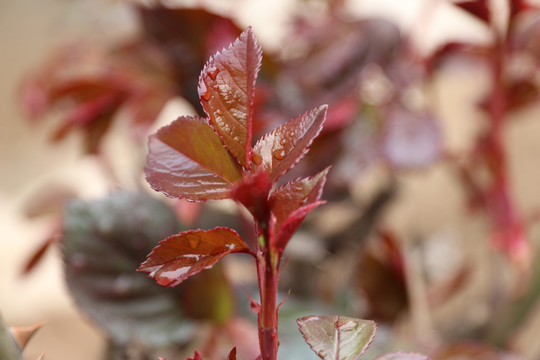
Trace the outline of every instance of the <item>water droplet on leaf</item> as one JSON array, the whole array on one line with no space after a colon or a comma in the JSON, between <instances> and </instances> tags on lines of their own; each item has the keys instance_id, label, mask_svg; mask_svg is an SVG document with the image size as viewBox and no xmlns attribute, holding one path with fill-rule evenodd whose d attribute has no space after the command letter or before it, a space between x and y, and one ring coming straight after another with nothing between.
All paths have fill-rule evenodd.
<instances>
[{"instance_id":1,"label":"water droplet on leaf","mask_svg":"<svg viewBox=\"0 0 540 360\"><path fill-rule=\"evenodd\" d=\"M278 149L273 152L274 159L275 157L278 160L283 160L285 156L285 151L282 149Z\"/></svg>"},{"instance_id":2,"label":"water droplet on leaf","mask_svg":"<svg viewBox=\"0 0 540 360\"><path fill-rule=\"evenodd\" d=\"M202 99L206 101L208 101L210 98L211 94L206 85L204 81L201 81L199 85L199 93Z\"/></svg>"},{"instance_id":3,"label":"water droplet on leaf","mask_svg":"<svg viewBox=\"0 0 540 360\"><path fill-rule=\"evenodd\" d=\"M207 70L209 77L213 80L215 80L217 76L218 72L219 74L219 69L217 67L213 66L212 66L207 69Z\"/></svg>"},{"instance_id":4,"label":"water droplet on leaf","mask_svg":"<svg viewBox=\"0 0 540 360\"><path fill-rule=\"evenodd\" d=\"M317 353L319 357L324 358L327 356L327 352L324 350L319 350Z\"/></svg>"},{"instance_id":5,"label":"water droplet on leaf","mask_svg":"<svg viewBox=\"0 0 540 360\"><path fill-rule=\"evenodd\" d=\"M284 138L283 137L280 141L280 143L283 147L287 142L288 141Z\"/></svg>"},{"instance_id":6,"label":"water droplet on leaf","mask_svg":"<svg viewBox=\"0 0 540 360\"><path fill-rule=\"evenodd\" d=\"M198 237L193 237L189 236L188 239L189 244L192 249L193 249L197 248L200 242L200 238Z\"/></svg>"},{"instance_id":7,"label":"water droplet on leaf","mask_svg":"<svg viewBox=\"0 0 540 360\"><path fill-rule=\"evenodd\" d=\"M262 162L262 157L257 153L253 153L252 155L252 159L253 161L256 165L260 165Z\"/></svg>"}]
</instances>

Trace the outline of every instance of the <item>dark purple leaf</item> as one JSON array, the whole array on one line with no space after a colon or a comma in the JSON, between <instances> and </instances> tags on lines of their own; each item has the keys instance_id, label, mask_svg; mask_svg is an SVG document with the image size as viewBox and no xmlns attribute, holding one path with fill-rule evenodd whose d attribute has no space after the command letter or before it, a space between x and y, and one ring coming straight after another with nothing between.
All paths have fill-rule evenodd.
<instances>
[{"instance_id":1,"label":"dark purple leaf","mask_svg":"<svg viewBox=\"0 0 540 360\"><path fill-rule=\"evenodd\" d=\"M299 328L303 335L305 340L311 348L321 359L328 360L357 360L366 350L372 341L376 331L376 326L375 322L371 321L339 316L308 316L297 320Z\"/></svg>"},{"instance_id":2,"label":"dark purple leaf","mask_svg":"<svg viewBox=\"0 0 540 360\"><path fill-rule=\"evenodd\" d=\"M138 343L146 347L163 346L171 343L182 344L186 342L188 337L187 329L191 324L179 305L179 299L184 295L181 288L172 289L156 286L155 282L136 272L140 264L159 240L180 230L180 225L173 211L160 201L146 194L122 191L114 193L105 199L88 202L77 200L69 202L65 209L61 249L63 254L65 278L72 297L85 316L101 329L103 333L116 344Z\"/></svg>"},{"instance_id":3,"label":"dark purple leaf","mask_svg":"<svg viewBox=\"0 0 540 360\"><path fill-rule=\"evenodd\" d=\"M229 150L242 166L247 167L251 155L253 102L256 78L261 65L262 51L255 38L252 29L248 27L230 47L215 55L207 62L199 78L199 94L202 105L210 120L212 126L220 136L225 147Z\"/></svg>"},{"instance_id":4,"label":"dark purple leaf","mask_svg":"<svg viewBox=\"0 0 540 360\"><path fill-rule=\"evenodd\" d=\"M268 173L271 180L276 180L294 166L307 152L313 140L320 132L326 116L327 109L327 105L323 105L292 120L280 126L267 134L256 143L253 149L253 167L259 167Z\"/></svg>"},{"instance_id":5,"label":"dark purple leaf","mask_svg":"<svg viewBox=\"0 0 540 360\"><path fill-rule=\"evenodd\" d=\"M219 138L208 124L204 121L195 117L181 117L167 126L162 128L149 138L149 152L146 170L147 180L155 190L160 191L171 197L176 197L199 201L226 198L231 185L242 178L242 173L239 166L236 162L222 145Z\"/></svg>"},{"instance_id":6,"label":"dark purple leaf","mask_svg":"<svg viewBox=\"0 0 540 360\"><path fill-rule=\"evenodd\" d=\"M191 276L207 268L211 267L224 256L231 253L249 251L247 246L235 231L227 228L219 227L211 230L193 230L184 232L171 236L160 242L158 246L149 254L147 260L139 267L138 271L148 273L150 278L154 278L159 285L172 287L176 286Z\"/></svg>"}]
</instances>

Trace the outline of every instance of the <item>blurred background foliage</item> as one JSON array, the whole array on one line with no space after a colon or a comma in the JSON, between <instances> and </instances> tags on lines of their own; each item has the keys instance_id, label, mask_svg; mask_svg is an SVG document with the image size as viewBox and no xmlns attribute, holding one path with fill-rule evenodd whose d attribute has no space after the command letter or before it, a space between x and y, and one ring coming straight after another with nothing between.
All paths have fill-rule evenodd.
<instances>
[{"instance_id":1,"label":"blurred background foliage","mask_svg":"<svg viewBox=\"0 0 540 360\"><path fill-rule=\"evenodd\" d=\"M23 0L0 3L0 38L3 42L0 137L0 249L0 311L7 325L26 325L44 320L47 324L24 352L32 360L45 351L51 359L112 359L183 358L199 348L208 359L224 359L231 343L238 346L240 358L255 358L257 336L245 291L256 296L255 271L243 256L234 256L215 270L203 272L177 289L162 289L134 270L157 241L184 228L228 226L247 233L245 217L233 204L196 204L166 199L150 190L143 178L147 135L182 114L202 114L196 90L199 73L208 57L229 43L250 24L263 46L264 62L256 88L254 133L261 134L292 117L325 102L331 106L323 132L291 177L308 175L333 165L323 197L329 202L312 214L291 243L280 289L291 296L281 309L282 353L292 358L314 358L293 323L296 317L329 312L378 321L378 338L367 356L400 348L429 354L434 359L538 359L540 346L535 340L540 321L538 306L540 271L537 265L539 183L539 116L540 14L535 2L522 0L426 1L283 0L277 1L185 1Z\"/></svg>"}]
</instances>

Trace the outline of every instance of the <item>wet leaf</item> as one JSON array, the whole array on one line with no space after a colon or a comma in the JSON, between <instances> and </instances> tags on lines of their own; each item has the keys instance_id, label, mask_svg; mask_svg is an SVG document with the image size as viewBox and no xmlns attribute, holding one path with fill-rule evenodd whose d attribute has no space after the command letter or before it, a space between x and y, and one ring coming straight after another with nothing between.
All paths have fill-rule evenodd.
<instances>
[{"instance_id":1,"label":"wet leaf","mask_svg":"<svg viewBox=\"0 0 540 360\"><path fill-rule=\"evenodd\" d=\"M180 230L180 226L173 211L159 201L145 194L126 192L116 192L106 199L90 202L75 200L69 203L65 208L62 249L65 263L65 275L70 292L83 313L103 330L105 334L118 344L127 344L135 342L149 346L160 346L172 343L183 344L190 336L189 324L178 305L181 289L169 289L156 286L153 281L135 271L151 249L163 238Z\"/></svg>"},{"instance_id":2,"label":"wet leaf","mask_svg":"<svg viewBox=\"0 0 540 360\"><path fill-rule=\"evenodd\" d=\"M353 360L357 359L366 351L374 337L376 330L376 325L373 321L337 316L308 316L297 320L299 328L303 335L305 340L311 348L321 359L328 360Z\"/></svg>"},{"instance_id":3,"label":"wet leaf","mask_svg":"<svg viewBox=\"0 0 540 360\"><path fill-rule=\"evenodd\" d=\"M325 119L328 106L323 105L292 120L280 126L271 132L267 134L256 143L253 149L253 166L263 168L269 175L271 180L276 180L294 166L307 152L313 140L320 132Z\"/></svg>"},{"instance_id":4,"label":"wet leaf","mask_svg":"<svg viewBox=\"0 0 540 360\"><path fill-rule=\"evenodd\" d=\"M226 49L210 58L200 75L198 91L202 106L209 118L212 126L220 136L225 147L229 150L242 166L246 167L251 154L252 136L252 119L255 84L262 60L262 51L255 38L252 29L248 27L235 42Z\"/></svg>"},{"instance_id":5,"label":"wet leaf","mask_svg":"<svg viewBox=\"0 0 540 360\"><path fill-rule=\"evenodd\" d=\"M221 199L226 197L232 183L240 179L242 174L240 168L236 162L222 145L219 138L208 124L204 121L195 117L181 117L167 126L162 128L154 135L150 136L148 162L146 168L147 180L155 190L162 192L171 197L185 198L189 200L203 201L210 199Z\"/></svg>"},{"instance_id":6,"label":"wet leaf","mask_svg":"<svg viewBox=\"0 0 540 360\"><path fill-rule=\"evenodd\" d=\"M159 285L172 287L176 286L191 276L196 274L205 269L211 267L224 256L231 253L250 251L247 246L234 230L218 227L211 230L192 230L173 235L162 241L151 252L145 262L141 264L138 271L148 273L150 278L155 279Z\"/></svg>"},{"instance_id":7,"label":"wet leaf","mask_svg":"<svg viewBox=\"0 0 540 360\"><path fill-rule=\"evenodd\" d=\"M421 354L413 353L397 352L393 352L395 353L388 353L376 358L376 360L431 360L426 356Z\"/></svg>"},{"instance_id":8,"label":"wet leaf","mask_svg":"<svg viewBox=\"0 0 540 360\"><path fill-rule=\"evenodd\" d=\"M277 189L271 194L270 199L272 206L271 210L276 219L275 228L274 233L277 235L275 244L277 251L282 251L291 237L296 231L304 219L311 210L322 203L320 199L329 169L328 168L313 177L294 180Z\"/></svg>"}]
</instances>

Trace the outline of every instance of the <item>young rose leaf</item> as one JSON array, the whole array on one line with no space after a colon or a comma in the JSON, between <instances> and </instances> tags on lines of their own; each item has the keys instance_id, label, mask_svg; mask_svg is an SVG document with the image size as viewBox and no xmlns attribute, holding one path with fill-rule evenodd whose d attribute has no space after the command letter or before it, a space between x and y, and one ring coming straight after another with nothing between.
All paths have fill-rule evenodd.
<instances>
[{"instance_id":1,"label":"young rose leaf","mask_svg":"<svg viewBox=\"0 0 540 360\"><path fill-rule=\"evenodd\" d=\"M233 188L230 197L245 206L257 221L266 221L270 212L268 198L273 185L271 180L269 178L267 173L263 172L259 172L254 175L245 177L238 185Z\"/></svg>"},{"instance_id":2,"label":"young rose leaf","mask_svg":"<svg viewBox=\"0 0 540 360\"><path fill-rule=\"evenodd\" d=\"M308 316L297 320L297 323L304 338L311 348L321 359L328 360L356 360L362 355L369 346L374 337L376 330L376 325L373 321L337 316Z\"/></svg>"},{"instance_id":3,"label":"young rose leaf","mask_svg":"<svg viewBox=\"0 0 540 360\"><path fill-rule=\"evenodd\" d=\"M287 243L309 212L323 203L320 199L329 169L329 167L313 177L294 180L277 189L271 194L270 199L272 206L271 210L276 219L274 232L277 236L275 242L275 248L279 250L283 250Z\"/></svg>"},{"instance_id":4,"label":"young rose leaf","mask_svg":"<svg viewBox=\"0 0 540 360\"><path fill-rule=\"evenodd\" d=\"M421 354L413 353L396 352L394 353L388 353L376 358L375 360L431 360L426 356Z\"/></svg>"},{"instance_id":5,"label":"young rose leaf","mask_svg":"<svg viewBox=\"0 0 540 360\"><path fill-rule=\"evenodd\" d=\"M267 134L256 143L253 149L253 167L258 166L266 171L272 180L276 180L296 164L307 152L313 140L320 132L325 119L328 106L323 105L292 120L280 126L271 132Z\"/></svg>"},{"instance_id":6,"label":"young rose leaf","mask_svg":"<svg viewBox=\"0 0 540 360\"><path fill-rule=\"evenodd\" d=\"M253 102L256 78L261 65L262 53L261 48L257 43L251 28L247 28L231 46L209 59L200 75L198 91L202 106L209 118L212 125L221 138L225 146L239 162L242 166L247 167L248 159L251 155Z\"/></svg>"},{"instance_id":7,"label":"young rose leaf","mask_svg":"<svg viewBox=\"0 0 540 360\"><path fill-rule=\"evenodd\" d=\"M147 166L145 170L147 179L153 189L162 192L171 197L185 198L189 200L200 201L226 198L231 184L241 179L242 175L240 167L221 143L219 137L205 121L195 117L181 117L169 125L162 128L149 138L149 150Z\"/></svg>"},{"instance_id":8,"label":"young rose leaf","mask_svg":"<svg viewBox=\"0 0 540 360\"><path fill-rule=\"evenodd\" d=\"M228 228L218 227L211 230L194 230L183 232L169 237L159 243L148 256L147 260L139 267L138 271L148 273L150 278L154 278L159 285L172 287L176 286L191 276L207 268L211 267L225 255L236 252L248 252L249 248L235 231Z\"/></svg>"}]
</instances>

